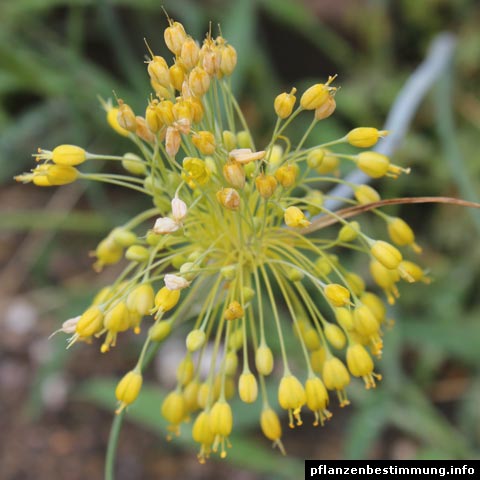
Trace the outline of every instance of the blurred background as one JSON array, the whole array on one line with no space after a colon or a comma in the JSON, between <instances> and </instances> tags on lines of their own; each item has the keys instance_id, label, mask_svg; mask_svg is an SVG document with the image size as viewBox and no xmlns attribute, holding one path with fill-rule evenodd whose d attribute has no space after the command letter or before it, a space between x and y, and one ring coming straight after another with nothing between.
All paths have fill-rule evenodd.
<instances>
[{"instance_id":1,"label":"blurred background","mask_svg":"<svg viewBox=\"0 0 480 480\"><path fill-rule=\"evenodd\" d=\"M11 177L31 168L35 150L69 142L99 153L122 154L133 147L109 129L96 95L109 99L114 91L140 112L144 108L150 89L144 61L144 36L154 51L170 58L162 45L166 19L158 0L8 0L0 2L0 405L0 478L9 480L65 478L72 479L102 479L104 455L114 406L113 385L137 358L138 342L132 335L104 357L96 349L80 344L66 352L64 335L47 338L66 319L81 313L98 289L116 277L115 267L95 275L88 254L111 228L147 206L145 198L118 189L80 182L56 190L17 185ZM124 425L118 452L118 479L224 478L250 480L301 477L305 458L329 459L388 458L466 459L480 456L480 305L478 288L480 284L480 218L474 211L447 205L430 204L391 207L387 213L400 215L412 225L424 250L421 260L434 279L432 285L401 289L401 300L390 310L397 323L385 336L385 354L378 366L384 378L374 393L356 381L350 388L351 406L340 411L332 401L333 419L323 428L313 428L307 413L303 428L283 432L288 457L282 459L263 437L250 407L239 410L228 460L211 459L205 466L199 465L186 427L182 437L167 443L159 407L169 379L162 358L149 368L147 385ZM412 167L412 175L374 185L384 197L448 195L478 202L480 194L480 155L478 145L480 125L480 5L474 0L244 0L219 1L165 0L163 4L171 17L182 22L193 38L202 39L211 21L236 48L240 59L233 81L242 106L260 141L274 125L273 97L295 85L300 92L310 83L325 80L329 74L338 73L337 112L323 124L317 141L339 137L355 126L382 126L398 91L427 53L429 44L442 30L456 34L457 46L452 64L422 103L409 133L394 156L395 163ZM368 277L368 265L353 257L349 266ZM372 222L369 228L383 236L383 227Z\"/></svg>"}]
</instances>

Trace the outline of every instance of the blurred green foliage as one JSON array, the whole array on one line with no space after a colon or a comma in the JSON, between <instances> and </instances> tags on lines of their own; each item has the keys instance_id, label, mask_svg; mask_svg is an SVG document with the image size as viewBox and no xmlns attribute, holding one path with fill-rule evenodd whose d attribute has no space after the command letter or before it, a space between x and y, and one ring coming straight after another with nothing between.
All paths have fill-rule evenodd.
<instances>
[{"instance_id":1,"label":"blurred green foliage","mask_svg":"<svg viewBox=\"0 0 480 480\"><path fill-rule=\"evenodd\" d=\"M170 16L180 19L194 37L201 38L209 23L220 23L223 34L237 48L240 59L234 85L260 138L273 121L273 95L294 85L300 90L311 81L338 72L341 89L337 97L337 112L318 133L318 138L339 136L354 125L381 125L397 92L422 57L435 34L447 28L458 36L457 54L449 76L452 83L438 87L419 112L411 132L396 155L395 163L413 166L413 173L408 177L379 185L383 196L450 195L478 201L480 170L478 141L480 125L480 30L480 6L474 0L324 2L284 0L241 0L219 1L167 0L163 3ZM416 442L418 458L478 458L480 445L480 347L480 304L477 297L480 274L479 226L466 210L445 206L403 206L388 211L401 215L413 225L425 252L422 262L429 267L435 280L431 285L406 290L391 313L397 320L395 328L385 337L385 358L379 363L384 379L376 392L365 392L359 384L352 389L353 406L340 457L367 458L385 433L395 431ZM113 153L126 151L126 143L109 130L95 96L111 97L113 91L140 111L150 89L142 60L145 55L144 36L154 51L165 54L160 47L165 18L157 0L19 0L0 3L0 183L11 188L11 176L31 166L31 153L40 145L47 149L64 142ZM140 208L142 200L135 195L114 202L109 188L87 186L84 203L101 208L74 211L69 218L57 220L54 213L10 210L0 214L1 228L17 234L40 229L55 233L54 245L60 244L64 230L96 238L124 215L122 208ZM279 467L287 473L293 471L295 460L276 460L269 451L247 442L258 424L240 416L238 434L231 456L235 464L238 457L257 459L248 466L262 475ZM148 414L148 427L164 434L164 426L157 413L162 393L151 387L139 399L140 408L132 408L130 417L143 425ZM84 386L81 394L111 409L112 382L92 380ZM75 315L71 300L82 303L93 292L87 284L79 296L60 283L56 294L65 300L58 317ZM48 260L54 248L44 249L31 288L36 288L46 281ZM61 368L58 355L44 369ZM447 392L436 395L443 384ZM366 265L354 265L365 273ZM181 445L190 448L191 444L182 440Z\"/></svg>"}]
</instances>

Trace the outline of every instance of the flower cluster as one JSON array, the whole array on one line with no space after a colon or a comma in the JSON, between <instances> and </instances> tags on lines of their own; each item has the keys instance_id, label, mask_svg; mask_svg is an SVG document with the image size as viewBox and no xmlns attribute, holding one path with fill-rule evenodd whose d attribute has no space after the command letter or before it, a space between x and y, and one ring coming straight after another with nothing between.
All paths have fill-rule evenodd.
<instances>
[{"instance_id":1,"label":"flower cluster","mask_svg":"<svg viewBox=\"0 0 480 480\"><path fill-rule=\"evenodd\" d=\"M29 173L17 176L17 180L43 186L63 185L82 178L124 186L151 197L153 206L109 233L95 248L95 270L126 260L126 267L113 284L101 290L83 314L64 323L63 331L72 335L69 343L101 341L101 353L114 347L121 332L146 330L145 343L136 366L121 379L115 391L120 411L135 401L141 389L147 349L165 340L176 327L186 329L185 354L177 369L177 385L165 398L160 410L176 434L183 422L193 417L192 436L200 445L199 459L203 462L212 450L224 456L235 419L229 401L237 390L241 401L251 404L261 397L260 429L283 453L282 428L275 402L267 396L266 379L279 377L278 405L288 412L289 426L302 425L302 408L312 411L315 426L330 418L328 392L335 392L342 407L349 404L346 389L353 377L363 378L366 388L372 388L381 377L375 370L373 358L382 356L382 329L386 322L386 306L380 296L366 289L366 282L358 274L344 267L338 255L343 249L364 253L369 260L372 280L384 291L390 304L399 296L398 281L428 281L419 265L403 258L403 246L419 252L412 229L400 218L389 216L375 207L370 210L385 222L390 242L370 237L357 221L348 221L339 212L330 211L324 203L330 185L345 183L352 189L352 198L343 199L347 204L366 205L381 200L372 186L347 183L340 176L342 162L351 162L372 178L394 177L408 171L391 163L387 156L368 150L387 132L368 127L356 128L340 139L306 149L305 142L316 125L334 112L336 88L332 86L335 77L309 87L297 101L295 88L276 97L273 105L277 120L271 138L259 149L232 92L229 78L237 64L236 50L221 36L207 35L201 46L186 33L182 24L170 20L163 36L175 59L170 67L163 57L150 53L147 69L153 89L144 116L136 115L128 104L119 99L117 107L106 101L107 121L117 133L131 139L138 151L121 157L89 153L79 146L59 145L51 151L40 149L36 157L39 164ZM82 173L77 166L95 160L119 161L124 173ZM313 121L295 147L287 137L287 127L300 115L310 115ZM332 218L340 227L334 236L312 235L316 215ZM285 340L292 330L305 367L296 373ZM366 150L354 155L333 152L332 147L346 143ZM208 357L210 368L206 374L198 367L203 357Z\"/></svg>"}]
</instances>

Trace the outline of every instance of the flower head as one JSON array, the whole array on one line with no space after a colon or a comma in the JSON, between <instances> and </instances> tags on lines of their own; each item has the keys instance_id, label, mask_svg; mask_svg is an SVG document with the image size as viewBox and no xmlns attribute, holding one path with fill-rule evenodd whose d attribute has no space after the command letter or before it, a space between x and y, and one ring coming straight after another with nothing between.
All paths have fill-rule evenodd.
<instances>
[{"instance_id":1,"label":"flower head","mask_svg":"<svg viewBox=\"0 0 480 480\"><path fill-rule=\"evenodd\" d=\"M392 244L378 238L370 238L359 220L346 219L345 213L328 210L328 186L346 183L355 199L345 198L363 209L377 207L381 196L369 185L354 185L341 179L345 162L352 162L372 178L394 177L407 172L384 155L369 151L348 156L325 147L343 143L367 149L388 133L367 126L354 129L342 138L306 148L304 144L316 123L335 113L334 75L305 89L295 110L295 87L272 100L278 122L270 139L256 146L257 131L250 131L226 78L233 73L238 59L235 49L220 35L215 38L209 33L201 45L191 38L180 23L170 19L163 36L167 47L176 57L172 63L150 51L146 69L153 90L141 117L125 101L103 102L109 124L116 133L131 139L138 152L110 158L126 171L121 176L116 173L83 173L83 163L103 160L106 155L92 153L74 145L60 145L51 151L40 149L36 156L38 163L33 170L15 178L47 188L83 179L123 185L151 199L152 207L135 216L101 240L93 253L96 269L122 262L126 265L112 285L102 290L80 316L66 322L61 330L71 335L70 345L80 341L97 343L104 354L116 345L118 337L129 331L144 335L145 343L137 365L120 380L115 393L122 409L134 402L141 389L147 346L167 341L182 326L186 327L185 354L176 367L177 386L164 398L160 412L169 421L169 432L178 433L180 424L194 414L192 437L200 446L199 459L202 463L214 451L225 457L235 413L229 402L237 383L239 398L249 404L261 397L260 425L264 435L283 451L281 421L270 405L264 378L278 379L278 402L288 413L290 427L302 424L301 411L305 405L313 414L315 426L329 418L329 391L336 391L341 406L348 405L346 390L351 376L363 378L368 389L376 384L372 355L381 356L385 307L383 299L367 289L368 282L342 264L343 249L362 252L373 279L391 304L399 295L398 282L429 281L420 266L404 257L403 246L419 252L412 229L402 220L377 212L385 222ZM300 140L287 137L287 128L299 115L310 116L312 123ZM293 372L288 350L297 347L303 356L305 369ZM333 234L323 235L321 221L336 225ZM200 368L199 359L209 357L208 369Z\"/></svg>"}]
</instances>

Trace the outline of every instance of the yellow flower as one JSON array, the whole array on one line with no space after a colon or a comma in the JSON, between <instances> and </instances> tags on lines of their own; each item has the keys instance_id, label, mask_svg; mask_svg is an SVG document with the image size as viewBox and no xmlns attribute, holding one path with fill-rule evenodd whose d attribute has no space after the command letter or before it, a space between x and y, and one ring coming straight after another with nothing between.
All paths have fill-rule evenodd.
<instances>
[{"instance_id":1,"label":"yellow flower","mask_svg":"<svg viewBox=\"0 0 480 480\"><path fill-rule=\"evenodd\" d=\"M307 227L310 223L307 219L303 213L299 208L294 206L289 206L285 211L284 216L284 220L287 226L295 228L300 227L298 228Z\"/></svg>"}]
</instances>

